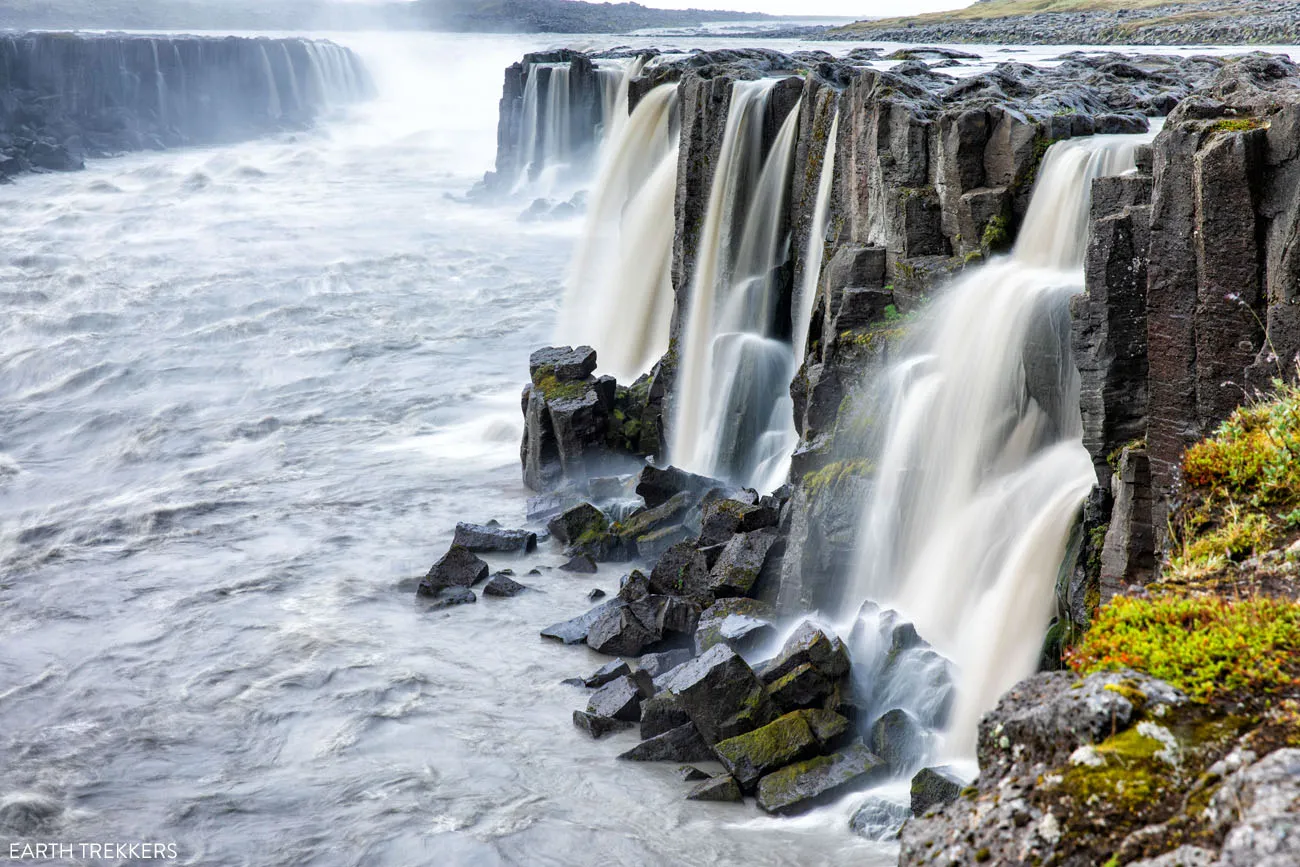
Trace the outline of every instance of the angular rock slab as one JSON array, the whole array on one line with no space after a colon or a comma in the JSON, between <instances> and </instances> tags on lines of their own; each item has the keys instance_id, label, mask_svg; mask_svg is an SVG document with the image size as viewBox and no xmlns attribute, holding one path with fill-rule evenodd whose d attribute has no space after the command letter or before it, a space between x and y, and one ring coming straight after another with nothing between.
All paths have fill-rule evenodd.
<instances>
[{"instance_id":1,"label":"angular rock slab","mask_svg":"<svg viewBox=\"0 0 1300 867\"><path fill-rule=\"evenodd\" d=\"M608 610L595 619L590 625L587 637L587 644L598 652L622 656L638 656L644 648L658 641L662 635L659 631L648 629L635 614L631 605Z\"/></svg>"},{"instance_id":2,"label":"angular rock slab","mask_svg":"<svg viewBox=\"0 0 1300 867\"><path fill-rule=\"evenodd\" d=\"M471 604L477 601L476 595L466 587L444 587L431 594L420 594L425 601L425 610L441 610L465 604Z\"/></svg>"},{"instance_id":3,"label":"angular rock slab","mask_svg":"<svg viewBox=\"0 0 1300 867\"><path fill-rule=\"evenodd\" d=\"M821 756L788 766L763 777L758 783L757 802L760 808L769 813L788 814L797 813L824 802L849 789L870 784L888 775L887 766L864 745L858 743L830 756Z\"/></svg>"},{"instance_id":4,"label":"angular rock slab","mask_svg":"<svg viewBox=\"0 0 1300 867\"><path fill-rule=\"evenodd\" d=\"M618 758L631 761L666 761L683 762L706 761L714 758L712 749L706 744L693 724L687 723L644 741L635 747L622 754Z\"/></svg>"},{"instance_id":5,"label":"angular rock slab","mask_svg":"<svg viewBox=\"0 0 1300 867\"><path fill-rule=\"evenodd\" d=\"M624 660L615 660L603 666L591 675L581 680L583 686L593 689L601 687L618 678L632 673L630 668Z\"/></svg>"},{"instance_id":6,"label":"angular rock slab","mask_svg":"<svg viewBox=\"0 0 1300 867\"><path fill-rule=\"evenodd\" d=\"M952 802L959 797L964 785L962 778L951 769L944 766L922 768L911 779L910 794L910 811L913 816L922 816L931 808Z\"/></svg>"},{"instance_id":7,"label":"angular rock slab","mask_svg":"<svg viewBox=\"0 0 1300 867\"><path fill-rule=\"evenodd\" d=\"M793 713L781 717L765 726L715 744L714 750L722 764L744 790L751 790L761 777L791 763L811 757L819 751L820 743L801 714Z\"/></svg>"},{"instance_id":8,"label":"angular rock slab","mask_svg":"<svg viewBox=\"0 0 1300 867\"><path fill-rule=\"evenodd\" d=\"M454 586L469 587L487 578L490 570L487 563L462 546L453 545L432 567L421 581L416 595L425 596L432 596L440 589Z\"/></svg>"},{"instance_id":9,"label":"angular rock slab","mask_svg":"<svg viewBox=\"0 0 1300 867\"><path fill-rule=\"evenodd\" d=\"M530 590L530 588L515 581L502 573L497 573L490 578L488 582L483 588L484 595L506 598L513 597Z\"/></svg>"},{"instance_id":10,"label":"angular rock slab","mask_svg":"<svg viewBox=\"0 0 1300 867\"><path fill-rule=\"evenodd\" d=\"M715 598L738 597L747 596L753 588L767 560L769 552L778 540L778 532L774 529L763 529L748 533L741 533L734 536L726 543L717 561L710 572L710 589Z\"/></svg>"},{"instance_id":11,"label":"angular rock slab","mask_svg":"<svg viewBox=\"0 0 1300 867\"><path fill-rule=\"evenodd\" d=\"M609 610L625 607L628 603L621 599L616 598L591 609L583 614L569 620L558 623L543 629L540 633L542 637L561 641L565 644L575 644L585 642L591 626L599 618Z\"/></svg>"},{"instance_id":12,"label":"angular rock slab","mask_svg":"<svg viewBox=\"0 0 1300 867\"><path fill-rule=\"evenodd\" d=\"M662 692L642 702L640 725L640 736L644 741L684 725L691 723L691 718L682 708L678 697L671 693Z\"/></svg>"},{"instance_id":13,"label":"angular rock slab","mask_svg":"<svg viewBox=\"0 0 1300 867\"><path fill-rule=\"evenodd\" d=\"M832 681L848 673L850 666L848 653L843 641L825 631L812 621L803 621L789 637L776 657L762 667L762 677L769 685L801 666L808 665L825 678Z\"/></svg>"},{"instance_id":14,"label":"angular rock slab","mask_svg":"<svg viewBox=\"0 0 1300 867\"><path fill-rule=\"evenodd\" d=\"M736 780L729 775L720 775L704 781L695 786L686 796L687 800L720 802L739 802L743 800L742 790Z\"/></svg>"},{"instance_id":15,"label":"angular rock slab","mask_svg":"<svg viewBox=\"0 0 1300 867\"><path fill-rule=\"evenodd\" d=\"M629 728L631 723L578 710L574 710L573 715L574 725L585 731L594 739L599 739L613 732Z\"/></svg>"},{"instance_id":16,"label":"angular rock slab","mask_svg":"<svg viewBox=\"0 0 1300 867\"><path fill-rule=\"evenodd\" d=\"M472 552L526 553L535 549L537 542L537 533L525 530L508 529L492 524L484 525L462 522L456 526L453 544L461 546Z\"/></svg>"},{"instance_id":17,"label":"angular rock slab","mask_svg":"<svg viewBox=\"0 0 1300 867\"><path fill-rule=\"evenodd\" d=\"M681 707L691 719L707 742L714 743L742 734L767 724L776 718L775 708L761 683L745 661L728 646L720 643L667 675L663 687L677 696Z\"/></svg>"},{"instance_id":18,"label":"angular rock slab","mask_svg":"<svg viewBox=\"0 0 1300 867\"><path fill-rule=\"evenodd\" d=\"M653 694L653 687L648 676L638 672L633 674L620 676L601 687L590 697L587 709L588 714L607 717L632 723L639 722L641 714L641 702Z\"/></svg>"},{"instance_id":19,"label":"angular rock slab","mask_svg":"<svg viewBox=\"0 0 1300 867\"><path fill-rule=\"evenodd\" d=\"M720 600L704 611L700 616L694 639L696 652L701 654L718 644L724 644L738 651L747 651L759 646L765 641L775 636L776 630L772 620L774 614L771 606L757 600L742 598Z\"/></svg>"}]
</instances>

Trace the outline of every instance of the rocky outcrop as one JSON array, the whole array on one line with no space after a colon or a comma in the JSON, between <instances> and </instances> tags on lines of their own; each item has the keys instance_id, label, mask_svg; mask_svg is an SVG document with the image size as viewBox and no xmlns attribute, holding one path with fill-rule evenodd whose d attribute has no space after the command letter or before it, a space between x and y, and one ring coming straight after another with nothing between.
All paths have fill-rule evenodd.
<instances>
[{"instance_id":1,"label":"rocky outcrop","mask_svg":"<svg viewBox=\"0 0 1300 867\"><path fill-rule=\"evenodd\" d=\"M1252 742L1247 721L1190 701L1166 683L1132 672L1097 674L1082 680L1069 673L1040 673L1011 690L981 722L978 743L979 779L949 803L922 802L923 812L903 826L899 865L958 863L1093 865L1104 863L1154 865L1191 864L1217 865L1292 863L1295 858L1300 751Z\"/></svg>"},{"instance_id":2,"label":"rocky outcrop","mask_svg":"<svg viewBox=\"0 0 1300 867\"><path fill-rule=\"evenodd\" d=\"M328 42L302 39L35 33L0 35L0 179L26 171L57 171L81 169L84 158L108 156L126 151L236 141L281 130L305 127L329 107L371 97L374 88L360 60L350 51Z\"/></svg>"},{"instance_id":3,"label":"rocky outcrop","mask_svg":"<svg viewBox=\"0 0 1300 867\"><path fill-rule=\"evenodd\" d=\"M1280 379L1295 379L1300 358L1300 317L1295 313L1300 271L1300 68L1283 57L1256 54L1228 61L1173 112L1135 175L1096 182L1087 266L1087 293L1073 301L1073 349L1081 375L1084 440L1097 469L1099 484L1081 558L1093 605L1132 585L1149 582L1176 522L1183 454L1190 445L1213 431L1233 410Z\"/></svg>"},{"instance_id":4,"label":"rocky outcrop","mask_svg":"<svg viewBox=\"0 0 1300 867\"><path fill-rule=\"evenodd\" d=\"M1029 7L1024 14L1014 14L1014 7L1001 6L987 17L954 18L938 15L860 23L826 32L821 38L831 39L939 43L981 43L1069 45L1230 45L1251 44L1282 45L1300 42L1300 4L1292 0L1272 0L1266 4L1253 0L1185 0L1135 8L1078 8L1072 11L1040 12Z\"/></svg>"}]
</instances>

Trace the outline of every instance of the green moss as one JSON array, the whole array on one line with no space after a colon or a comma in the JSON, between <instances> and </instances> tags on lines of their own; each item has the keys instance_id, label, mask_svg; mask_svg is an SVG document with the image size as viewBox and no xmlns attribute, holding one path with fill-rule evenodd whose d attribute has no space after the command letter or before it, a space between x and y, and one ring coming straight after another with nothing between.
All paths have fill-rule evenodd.
<instances>
[{"instance_id":1,"label":"green moss","mask_svg":"<svg viewBox=\"0 0 1300 867\"><path fill-rule=\"evenodd\" d=\"M1209 129L1213 132L1245 132L1266 127L1268 123L1264 119L1256 117L1245 117L1241 118L1225 118L1213 123Z\"/></svg>"},{"instance_id":2,"label":"green moss","mask_svg":"<svg viewBox=\"0 0 1300 867\"><path fill-rule=\"evenodd\" d=\"M533 380L534 384L542 393L547 402L581 398L587 391L588 383L582 382L560 382L553 373L544 368L540 368L534 373Z\"/></svg>"},{"instance_id":3,"label":"green moss","mask_svg":"<svg viewBox=\"0 0 1300 867\"><path fill-rule=\"evenodd\" d=\"M989 848L985 847L977 851L974 856L974 860L978 863L985 863L989 861L992 856Z\"/></svg>"},{"instance_id":4,"label":"green moss","mask_svg":"<svg viewBox=\"0 0 1300 867\"><path fill-rule=\"evenodd\" d=\"M1041 135L1035 140L1032 160L1024 175L1014 186L1013 190L1017 192L1032 189L1036 181L1038 171L1047 152L1059 140L1047 136Z\"/></svg>"},{"instance_id":5,"label":"green moss","mask_svg":"<svg viewBox=\"0 0 1300 867\"><path fill-rule=\"evenodd\" d=\"M994 251L1005 249L1010 246L1011 239L1009 222L1005 216L998 215L993 217L984 225L981 241L983 248Z\"/></svg>"},{"instance_id":6,"label":"green moss","mask_svg":"<svg viewBox=\"0 0 1300 867\"><path fill-rule=\"evenodd\" d=\"M1070 666L1082 674L1130 667L1169 682L1200 703L1237 694L1259 696L1289 692L1300 686L1300 603L1264 598L1231 601L1214 597L1182 598L1169 596L1142 600L1118 597L1101 610L1082 643L1067 655Z\"/></svg>"},{"instance_id":7,"label":"green moss","mask_svg":"<svg viewBox=\"0 0 1300 867\"><path fill-rule=\"evenodd\" d=\"M797 712L784 715L773 722L747 733L720 742L713 747L720 757L732 767L746 765L751 768L771 768L786 764L804 755L817 743L803 715ZM754 704L761 703L762 691L756 690L752 693Z\"/></svg>"},{"instance_id":8,"label":"green moss","mask_svg":"<svg viewBox=\"0 0 1300 867\"><path fill-rule=\"evenodd\" d=\"M1224 568L1227 564L1261 552L1274 545L1283 529L1295 530L1300 498L1300 388L1275 380L1276 395L1268 400L1255 402L1234 412L1212 436L1187 449L1182 468L1187 489L1184 504L1176 516L1170 578L1188 581Z\"/></svg>"},{"instance_id":9,"label":"green moss","mask_svg":"<svg viewBox=\"0 0 1300 867\"><path fill-rule=\"evenodd\" d=\"M829 464L820 469L804 476L803 485L810 498L817 498L827 491L837 488L848 479L867 476L874 470L872 463L865 459L840 460Z\"/></svg>"}]
</instances>

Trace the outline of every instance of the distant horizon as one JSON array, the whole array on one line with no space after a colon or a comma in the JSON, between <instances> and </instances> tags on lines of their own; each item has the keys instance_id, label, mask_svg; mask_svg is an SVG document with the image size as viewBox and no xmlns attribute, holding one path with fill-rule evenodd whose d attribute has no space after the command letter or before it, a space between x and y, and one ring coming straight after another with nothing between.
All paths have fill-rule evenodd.
<instances>
[{"instance_id":1,"label":"distant horizon","mask_svg":"<svg viewBox=\"0 0 1300 867\"><path fill-rule=\"evenodd\" d=\"M636 0L646 6L667 9L715 9L721 11L756 12L786 17L804 18L825 17L862 19L955 10L972 5L975 0L813 0L809 3L804 0Z\"/></svg>"}]
</instances>

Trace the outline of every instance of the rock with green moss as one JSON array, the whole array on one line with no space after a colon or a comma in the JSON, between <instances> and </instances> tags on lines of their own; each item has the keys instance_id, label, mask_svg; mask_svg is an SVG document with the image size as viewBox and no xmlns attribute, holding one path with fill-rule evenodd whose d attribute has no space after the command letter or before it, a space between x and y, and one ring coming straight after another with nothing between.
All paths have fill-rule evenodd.
<instances>
[{"instance_id":1,"label":"rock with green moss","mask_svg":"<svg viewBox=\"0 0 1300 867\"><path fill-rule=\"evenodd\" d=\"M831 683L849 672L850 666L848 652L842 640L827 631L813 621L805 620L798 625L776 656L761 667L762 676L767 683L772 684L801 666L808 665Z\"/></svg>"},{"instance_id":2,"label":"rock with green moss","mask_svg":"<svg viewBox=\"0 0 1300 867\"><path fill-rule=\"evenodd\" d=\"M778 540L777 530L769 528L734 535L726 544L710 572L709 589L715 598L739 597L750 595L768 559L769 554Z\"/></svg>"},{"instance_id":3,"label":"rock with green moss","mask_svg":"<svg viewBox=\"0 0 1300 867\"><path fill-rule=\"evenodd\" d=\"M664 595L680 595L706 603L712 599L708 565L705 555L689 542L682 542L668 549L660 558L653 569L649 578L649 585L652 592Z\"/></svg>"},{"instance_id":4,"label":"rock with green moss","mask_svg":"<svg viewBox=\"0 0 1300 867\"><path fill-rule=\"evenodd\" d=\"M854 788L865 788L888 777L888 767L864 745L857 743L829 756L820 756L787 766L762 778L757 786L757 802L760 808L769 813L788 814L801 812L835 798Z\"/></svg>"},{"instance_id":5,"label":"rock with green moss","mask_svg":"<svg viewBox=\"0 0 1300 867\"><path fill-rule=\"evenodd\" d=\"M832 683L810 664L803 664L773 681L769 687L769 692L774 700L781 709L788 711L820 705L830 693L832 688Z\"/></svg>"},{"instance_id":6,"label":"rock with green moss","mask_svg":"<svg viewBox=\"0 0 1300 867\"><path fill-rule=\"evenodd\" d=\"M762 727L713 745L720 762L745 790L752 790L762 776L794 762L813 756L820 751L820 743L801 714L789 713Z\"/></svg>"},{"instance_id":7,"label":"rock with green moss","mask_svg":"<svg viewBox=\"0 0 1300 867\"><path fill-rule=\"evenodd\" d=\"M953 770L945 766L923 768L912 777L910 788L910 811L913 816L922 816L932 808L956 800L965 786L963 779Z\"/></svg>"},{"instance_id":8,"label":"rock with green moss","mask_svg":"<svg viewBox=\"0 0 1300 867\"><path fill-rule=\"evenodd\" d=\"M681 519L691 504L691 497L684 491L674 495L667 501L655 507L638 510L611 527L611 532L635 546L636 539L673 524L680 524Z\"/></svg>"},{"instance_id":9,"label":"rock with green moss","mask_svg":"<svg viewBox=\"0 0 1300 867\"><path fill-rule=\"evenodd\" d=\"M894 708L882 715L871 727L869 743L873 752L884 760L895 775L906 775L924 761L930 739L922 724L909 712L901 708Z\"/></svg>"},{"instance_id":10,"label":"rock with green moss","mask_svg":"<svg viewBox=\"0 0 1300 867\"><path fill-rule=\"evenodd\" d=\"M549 522L548 529L554 539L564 546L566 553L573 555L585 555L598 562L626 560L632 555L623 539L611 532L611 526L607 516L600 509L589 503L583 503L569 509Z\"/></svg>"},{"instance_id":11,"label":"rock with green moss","mask_svg":"<svg viewBox=\"0 0 1300 867\"><path fill-rule=\"evenodd\" d=\"M680 707L691 719L707 742L714 743L746 733L769 723L776 717L776 710L763 685L746 662L726 644L719 644L669 673L661 685L663 689L676 695Z\"/></svg>"}]
</instances>

